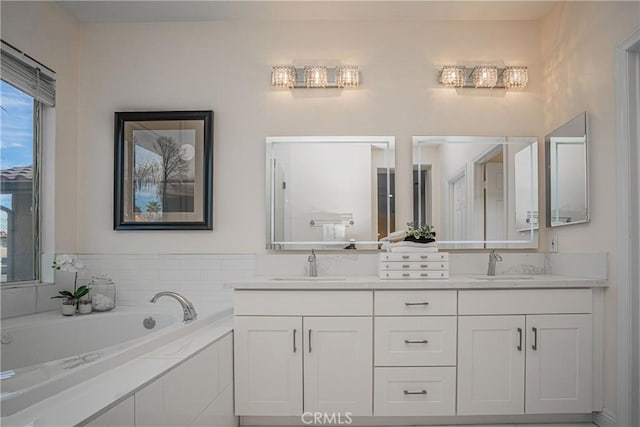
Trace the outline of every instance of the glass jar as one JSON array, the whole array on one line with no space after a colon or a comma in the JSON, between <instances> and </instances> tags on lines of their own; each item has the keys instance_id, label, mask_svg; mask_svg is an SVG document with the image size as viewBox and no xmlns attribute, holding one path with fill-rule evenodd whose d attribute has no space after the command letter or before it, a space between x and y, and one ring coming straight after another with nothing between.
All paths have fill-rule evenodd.
<instances>
[{"instance_id":1,"label":"glass jar","mask_svg":"<svg viewBox=\"0 0 640 427\"><path fill-rule=\"evenodd\" d=\"M92 310L97 312L108 311L114 309L116 305L116 285L111 279L105 276L101 276L97 277L93 277L89 286L90 288L90 297L92 305Z\"/></svg>"}]
</instances>

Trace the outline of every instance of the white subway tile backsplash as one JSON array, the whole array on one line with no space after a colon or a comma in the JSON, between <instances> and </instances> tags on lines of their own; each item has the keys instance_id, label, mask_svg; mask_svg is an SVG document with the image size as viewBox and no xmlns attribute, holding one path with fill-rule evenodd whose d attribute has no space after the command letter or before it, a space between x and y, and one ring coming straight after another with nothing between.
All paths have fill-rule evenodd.
<instances>
[{"instance_id":1,"label":"white subway tile backsplash","mask_svg":"<svg viewBox=\"0 0 640 427\"><path fill-rule=\"evenodd\" d=\"M113 279L117 284L119 304L132 304L146 302L156 292L167 290L176 290L193 300L231 299L231 292L223 287L223 282L252 278L255 274L255 256L251 254L200 254L118 255L80 255L80 260L91 266L91 273L87 278L99 274L105 274Z\"/></svg>"}]
</instances>

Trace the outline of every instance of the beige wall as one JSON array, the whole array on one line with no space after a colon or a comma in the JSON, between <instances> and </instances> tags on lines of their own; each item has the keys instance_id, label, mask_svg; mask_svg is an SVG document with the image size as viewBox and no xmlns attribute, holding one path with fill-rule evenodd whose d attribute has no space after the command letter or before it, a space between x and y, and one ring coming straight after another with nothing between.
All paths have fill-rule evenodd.
<instances>
[{"instance_id":1,"label":"beige wall","mask_svg":"<svg viewBox=\"0 0 640 427\"><path fill-rule=\"evenodd\" d=\"M57 104L54 111L49 111L48 124L55 120L55 138L45 134L45 161L43 173L43 218L45 222L45 233L43 237L43 251L48 252L70 252L76 250L77 216L76 209L77 159L77 127L78 93L77 89L80 34L80 27L76 20L55 3L1 1L1 38L57 72ZM50 162L53 156L56 162Z\"/></svg>"},{"instance_id":2,"label":"beige wall","mask_svg":"<svg viewBox=\"0 0 640 427\"><path fill-rule=\"evenodd\" d=\"M564 252L609 252L609 276L611 287L607 290L605 298L605 408L614 413L616 409L616 247L616 222L615 103L614 56L616 46L632 34L640 25L640 2L564 2L556 5L542 23L542 51L544 66L545 93L544 100L544 131L549 132L583 111L589 111L590 174L591 220L588 224L557 228L559 251Z\"/></svg>"},{"instance_id":3,"label":"beige wall","mask_svg":"<svg viewBox=\"0 0 640 427\"><path fill-rule=\"evenodd\" d=\"M78 251L92 253L137 252L263 252L265 243L264 159L266 135L392 135L396 137L397 157L397 225L411 220L411 136L416 135L538 135L542 126L542 77L539 22L239 22L84 25L80 57L78 152ZM112 231L113 112L122 110L189 109L211 109L215 111L214 232L116 232ZM524 92L484 91L454 91L437 85L438 69L444 64L503 63L530 66L530 86ZM273 64L360 64L363 84L358 90L280 90L270 88L270 69Z\"/></svg>"}]
</instances>

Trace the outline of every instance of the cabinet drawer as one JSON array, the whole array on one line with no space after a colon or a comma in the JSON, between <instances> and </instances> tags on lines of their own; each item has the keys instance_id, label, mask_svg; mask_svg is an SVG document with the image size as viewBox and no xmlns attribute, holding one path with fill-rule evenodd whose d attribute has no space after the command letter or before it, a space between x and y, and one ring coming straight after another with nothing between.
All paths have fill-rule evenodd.
<instances>
[{"instance_id":1,"label":"cabinet drawer","mask_svg":"<svg viewBox=\"0 0 640 427\"><path fill-rule=\"evenodd\" d=\"M564 313L568 314L579 313L592 313L592 289L550 289L540 290L524 289L522 290L464 290L459 292L459 315L486 315L495 314L499 315L514 314L545 314Z\"/></svg>"},{"instance_id":2,"label":"cabinet drawer","mask_svg":"<svg viewBox=\"0 0 640 427\"><path fill-rule=\"evenodd\" d=\"M380 271L380 278L383 279L446 279L450 276L448 270L441 271Z\"/></svg>"},{"instance_id":3,"label":"cabinet drawer","mask_svg":"<svg viewBox=\"0 0 640 427\"><path fill-rule=\"evenodd\" d=\"M375 368L374 373L375 382L374 393L374 415L379 416L438 416L455 415L455 367L443 367L401 368L396 367L392 368Z\"/></svg>"},{"instance_id":4,"label":"cabinet drawer","mask_svg":"<svg viewBox=\"0 0 640 427\"><path fill-rule=\"evenodd\" d=\"M443 365L456 366L456 328L457 322L455 316L440 317L436 316L425 316L421 317L381 317L375 319L375 366L439 366Z\"/></svg>"},{"instance_id":5,"label":"cabinet drawer","mask_svg":"<svg viewBox=\"0 0 640 427\"><path fill-rule=\"evenodd\" d=\"M388 261L380 262L380 270L401 271L420 271L443 270L449 270L449 265L448 261L423 261L419 262L413 261L402 262Z\"/></svg>"},{"instance_id":6,"label":"cabinet drawer","mask_svg":"<svg viewBox=\"0 0 640 427\"><path fill-rule=\"evenodd\" d=\"M446 252L436 252L432 253L380 253L380 261L448 261L450 255Z\"/></svg>"},{"instance_id":7,"label":"cabinet drawer","mask_svg":"<svg viewBox=\"0 0 640 427\"><path fill-rule=\"evenodd\" d=\"M456 315L456 311L457 300L456 291L448 291L430 290L428 291L419 290L415 291L375 291L375 315L408 316L449 315Z\"/></svg>"},{"instance_id":8,"label":"cabinet drawer","mask_svg":"<svg viewBox=\"0 0 640 427\"><path fill-rule=\"evenodd\" d=\"M235 290L234 295L234 315L239 316L252 315L285 316L371 316L373 311L373 291L367 291L285 291L269 290L265 291L259 290Z\"/></svg>"}]
</instances>

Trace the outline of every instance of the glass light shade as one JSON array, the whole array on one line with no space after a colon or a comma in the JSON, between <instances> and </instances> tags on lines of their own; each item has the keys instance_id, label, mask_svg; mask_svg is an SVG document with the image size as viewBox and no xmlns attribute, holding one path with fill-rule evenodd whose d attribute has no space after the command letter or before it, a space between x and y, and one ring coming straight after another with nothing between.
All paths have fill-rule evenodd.
<instances>
[{"instance_id":1,"label":"glass light shade","mask_svg":"<svg viewBox=\"0 0 640 427\"><path fill-rule=\"evenodd\" d=\"M323 88L327 86L328 76L328 72L326 66L304 66L304 77L305 83L307 88Z\"/></svg>"},{"instance_id":2,"label":"glass light shade","mask_svg":"<svg viewBox=\"0 0 640 427\"><path fill-rule=\"evenodd\" d=\"M296 72L295 67L291 66L272 66L272 86L280 88L293 88L295 84L296 80Z\"/></svg>"},{"instance_id":3,"label":"glass light shade","mask_svg":"<svg viewBox=\"0 0 640 427\"><path fill-rule=\"evenodd\" d=\"M356 66L336 66L336 85L340 88L353 88L359 86L359 68Z\"/></svg>"},{"instance_id":4,"label":"glass light shade","mask_svg":"<svg viewBox=\"0 0 640 427\"><path fill-rule=\"evenodd\" d=\"M503 84L506 89L520 89L526 87L528 83L528 70L526 66L506 66L503 75Z\"/></svg>"},{"instance_id":5,"label":"glass light shade","mask_svg":"<svg viewBox=\"0 0 640 427\"><path fill-rule=\"evenodd\" d=\"M475 88L492 88L496 86L498 79L498 71L496 66L478 66L473 69L472 76Z\"/></svg>"},{"instance_id":6,"label":"glass light shade","mask_svg":"<svg viewBox=\"0 0 640 427\"><path fill-rule=\"evenodd\" d=\"M457 88L464 87L466 80L466 68L463 66L444 66L441 73L440 78L440 83L447 87Z\"/></svg>"}]
</instances>

